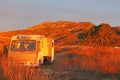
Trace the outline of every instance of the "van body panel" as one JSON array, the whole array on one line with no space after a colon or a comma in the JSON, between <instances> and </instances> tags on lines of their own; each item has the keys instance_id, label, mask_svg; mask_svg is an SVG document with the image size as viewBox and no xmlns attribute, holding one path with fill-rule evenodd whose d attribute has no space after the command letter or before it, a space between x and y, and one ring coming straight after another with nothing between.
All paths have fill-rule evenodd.
<instances>
[{"instance_id":1,"label":"van body panel","mask_svg":"<svg viewBox=\"0 0 120 80\"><path fill-rule=\"evenodd\" d=\"M24 63L22 64L26 63L24 64L29 63L37 65L36 64L38 65L38 63L43 64L44 61L47 56L47 58L49 57L51 61L49 62L53 62L54 60L54 40L52 38L46 37L42 35L15 35L17 36L13 36L11 39L10 47L9 49L8 58L12 60L12 62L19 63ZM35 47L33 48L32 48L33 46L29 48L27 48L31 45L33 45L33 43Z\"/></svg>"},{"instance_id":2,"label":"van body panel","mask_svg":"<svg viewBox=\"0 0 120 80\"><path fill-rule=\"evenodd\" d=\"M11 59L13 62L18 63L31 62L36 62L36 58L37 56L36 52L13 52L9 53L9 57L8 55L9 59Z\"/></svg>"}]
</instances>

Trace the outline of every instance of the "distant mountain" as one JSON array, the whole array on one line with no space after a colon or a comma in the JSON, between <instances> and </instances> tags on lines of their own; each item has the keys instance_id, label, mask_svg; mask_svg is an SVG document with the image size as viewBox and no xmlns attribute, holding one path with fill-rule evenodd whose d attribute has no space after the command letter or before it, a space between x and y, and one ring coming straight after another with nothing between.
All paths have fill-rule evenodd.
<instances>
[{"instance_id":1,"label":"distant mountain","mask_svg":"<svg viewBox=\"0 0 120 80\"><path fill-rule=\"evenodd\" d=\"M10 41L9 37L10 39L13 35L24 34L34 34L45 35L45 36L54 38L55 42L55 45L82 45L99 46L120 46L120 37L119 33L120 31L120 27L119 29L115 28L112 27L108 24L103 23L97 26L90 22L80 22L64 21L59 21L55 22L47 21L45 22L44 22L40 24L30 27L26 28L28 29L23 30L19 30L7 32L4 32L0 33L0 42L3 43L3 42L5 43L9 43ZM4 36L4 38L2 37L1 36ZM5 38L6 37L8 38Z\"/></svg>"}]
</instances>

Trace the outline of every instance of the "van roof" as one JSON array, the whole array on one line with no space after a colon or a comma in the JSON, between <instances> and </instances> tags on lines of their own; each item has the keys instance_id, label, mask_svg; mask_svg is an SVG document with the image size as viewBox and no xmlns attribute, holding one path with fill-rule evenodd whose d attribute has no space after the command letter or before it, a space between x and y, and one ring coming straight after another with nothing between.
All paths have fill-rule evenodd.
<instances>
[{"instance_id":1,"label":"van roof","mask_svg":"<svg viewBox=\"0 0 120 80\"><path fill-rule=\"evenodd\" d=\"M12 37L12 40L18 40L22 39L22 40L26 39L31 40L39 40L41 38L46 37L43 35L16 35Z\"/></svg>"}]
</instances>

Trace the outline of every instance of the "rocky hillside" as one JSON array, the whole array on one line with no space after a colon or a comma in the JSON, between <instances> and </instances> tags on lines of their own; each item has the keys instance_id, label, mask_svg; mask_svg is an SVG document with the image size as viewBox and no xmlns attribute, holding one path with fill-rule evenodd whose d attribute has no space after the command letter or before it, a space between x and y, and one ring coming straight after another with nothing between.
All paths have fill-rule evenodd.
<instances>
[{"instance_id":1,"label":"rocky hillside","mask_svg":"<svg viewBox=\"0 0 120 80\"><path fill-rule=\"evenodd\" d=\"M115 32L120 35L120 26L115 26L117 27L112 27Z\"/></svg>"},{"instance_id":2,"label":"rocky hillside","mask_svg":"<svg viewBox=\"0 0 120 80\"><path fill-rule=\"evenodd\" d=\"M120 37L118 33L119 30L114 28L113 28L108 24L103 23L97 26L90 22L76 22L64 21L60 21L54 22L49 21L42 23L28 28L24 30L20 30L7 32L0 33L0 41L1 43L5 43L9 44L11 36L21 34L34 34L45 35L45 36L54 38L55 42L55 45L63 45L61 46L70 45L82 45L99 46L120 46Z\"/></svg>"},{"instance_id":3,"label":"rocky hillside","mask_svg":"<svg viewBox=\"0 0 120 80\"><path fill-rule=\"evenodd\" d=\"M119 45L119 38L120 40L119 36L120 37L114 29L113 31L113 29L109 24L103 23L97 26L95 26L89 30L89 37L93 38L91 40L95 41L93 43L97 45L99 44L99 46L114 46Z\"/></svg>"}]
</instances>

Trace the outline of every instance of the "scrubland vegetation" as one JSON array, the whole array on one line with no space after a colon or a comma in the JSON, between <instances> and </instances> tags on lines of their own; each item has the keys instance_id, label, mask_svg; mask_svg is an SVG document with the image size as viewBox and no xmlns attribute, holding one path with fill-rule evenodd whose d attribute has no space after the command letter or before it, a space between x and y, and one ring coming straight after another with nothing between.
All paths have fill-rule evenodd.
<instances>
[{"instance_id":1,"label":"scrubland vegetation","mask_svg":"<svg viewBox=\"0 0 120 80\"><path fill-rule=\"evenodd\" d=\"M120 79L119 74L120 76L120 50L119 48L109 47L85 47L86 46L82 47L68 48L57 49L56 53L55 62L51 64L44 64L39 67L35 68L26 66L22 66L18 64L16 65L11 64L10 61L11 60L7 60L4 56L0 58L0 62L1 66L0 67L1 71L0 76L2 80L70 80L92 80L118 80Z\"/></svg>"}]
</instances>

